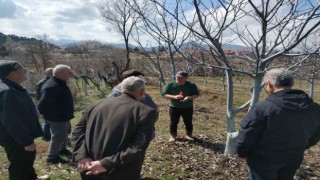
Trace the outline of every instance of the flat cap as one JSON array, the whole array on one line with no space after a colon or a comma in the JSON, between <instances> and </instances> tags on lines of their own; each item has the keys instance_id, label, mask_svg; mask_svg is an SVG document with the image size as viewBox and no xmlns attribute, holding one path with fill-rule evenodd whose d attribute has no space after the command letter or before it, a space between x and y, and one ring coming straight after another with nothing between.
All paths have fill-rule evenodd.
<instances>
[{"instance_id":1,"label":"flat cap","mask_svg":"<svg viewBox=\"0 0 320 180\"><path fill-rule=\"evenodd\" d=\"M179 71L176 73L176 77L188 77L188 73L184 71Z\"/></svg>"},{"instance_id":2,"label":"flat cap","mask_svg":"<svg viewBox=\"0 0 320 180\"><path fill-rule=\"evenodd\" d=\"M11 72L17 69L22 66L19 62L15 61L7 60L0 60L0 77L4 77L6 76Z\"/></svg>"},{"instance_id":3,"label":"flat cap","mask_svg":"<svg viewBox=\"0 0 320 180\"><path fill-rule=\"evenodd\" d=\"M144 74L137 70L133 69L125 71L122 73L122 79L123 79L133 76L140 76L140 75L144 76Z\"/></svg>"}]
</instances>

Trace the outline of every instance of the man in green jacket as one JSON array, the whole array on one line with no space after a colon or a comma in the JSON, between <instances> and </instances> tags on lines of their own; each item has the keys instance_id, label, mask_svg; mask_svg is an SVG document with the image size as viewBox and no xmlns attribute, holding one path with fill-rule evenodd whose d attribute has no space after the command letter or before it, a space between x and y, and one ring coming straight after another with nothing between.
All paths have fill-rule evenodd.
<instances>
[{"instance_id":1,"label":"man in green jacket","mask_svg":"<svg viewBox=\"0 0 320 180\"><path fill-rule=\"evenodd\" d=\"M188 77L188 73L184 71L180 71L176 73L176 80L171 82L167 83L162 94L165 98L169 99L170 128L170 135L169 142L175 141L177 137L177 126L179 122L180 116L182 116L185 126L186 133L185 138L188 140L194 140L192 136L193 128L192 118L193 114L193 100L199 97L199 93L198 88L194 83L187 81Z\"/></svg>"}]
</instances>

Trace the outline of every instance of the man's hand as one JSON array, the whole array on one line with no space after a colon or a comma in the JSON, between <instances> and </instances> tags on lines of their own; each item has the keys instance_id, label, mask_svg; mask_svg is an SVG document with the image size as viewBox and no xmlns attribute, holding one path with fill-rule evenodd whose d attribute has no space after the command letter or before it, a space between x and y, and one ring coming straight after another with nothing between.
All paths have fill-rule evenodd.
<instances>
[{"instance_id":1,"label":"man's hand","mask_svg":"<svg viewBox=\"0 0 320 180\"><path fill-rule=\"evenodd\" d=\"M180 95L180 94L173 97L177 100L183 99L183 95Z\"/></svg>"},{"instance_id":2,"label":"man's hand","mask_svg":"<svg viewBox=\"0 0 320 180\"><path fill-rule=\"evenodd\" d=\"M104 172L108 171L101 165L100 161L93 161L90 163L92 164L87 167L88 173L87 171L86 175L95 175L99 174L103 172Z\"/></svg>"},{"instance_id":3,"label":"man's hand","mask_svg":"<svg viewBox=\"0 0 320 180\"><path fill-rule=\"evenodd\" d=\"M25 151L36 151L36 145L37 144L33 143L32 144L24 147Z\"/></svg>"},{"instance_id":4,"label":"man's hand","mask_svg":"<svg viewBox=\"0 0 320 180\"><path fill-rule=\"evenodd\" d=\"M84 159L80 159L77 163L78 165L78 169L81 170L87 170L93 160L90 158L82 158Z\"/></svg>"},{"instance_id":5,"label":"man's hand","mask_svg":"<svg viewBox=\"0 0 320 180\"><path fill-rule=\"evenodd\" d=\"M189 100L190 100L189 96L187 96L181 100L179 101L185 102Z\"/></svg>"}]
</instances>

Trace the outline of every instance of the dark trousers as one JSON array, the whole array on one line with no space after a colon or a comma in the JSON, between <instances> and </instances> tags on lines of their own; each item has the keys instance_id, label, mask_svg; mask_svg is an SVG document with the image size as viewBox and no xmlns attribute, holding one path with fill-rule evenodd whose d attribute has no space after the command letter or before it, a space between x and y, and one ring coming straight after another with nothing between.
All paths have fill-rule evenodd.
<instances>
[{"instance_id":1,"label":"dark trousers","mask_svg":"<svg viewBox=\"0 0 320 180\"><path fill-rule=\"evenodd\" d=\"M46 140L50 140L51 139L50 124L45 120L44 119L43 126L43 131L44 133L43 138Z\"/></svg>"},{"instance_id":2,"label":"dark trousers","mask_svg":"<svg viewBox=\"0 0 320 180\"><path fill-rule=\"evenodd\" d=\"M174 136L178 135L177 134L177 126L179 122L180 116L182 116L184 124L185 124L185 128L187 135L192 135L193 129L192 119L193 113L193 107L189 108L181 108L169 107L170 123L170 134Z\"/></svg>"},{"instance_id":3,"label":"dark trousers","mask_svg":"<svg viewBox=\"0 0 320 180\"><path fill-rule=\"evenodd\" d=\"M300 166L304 157L297 157L293 159L291 158L286 159L286 161L282 162L276 162L278 163L272 162L267 162L255 159L247 159L247 161L249 168L249 172L250 180L293 180L295 174L297 170Z\"/></svg>"},{"instance_id":4,"label":"dark trousers","mask_svg":"<svg viewBox=\"0 0 320 180\"><path fill-rule=\"evenodd\" d=\"M4 147L7 155L7 157L10 163L8 170L9 172L9 179L12 180L33 180L37 179L37 175L33 166L36 156L36 151L31 152L29 151L25 151L24 147L20 145L14 144L9 145Z\"/></svg>"}]
</instances>

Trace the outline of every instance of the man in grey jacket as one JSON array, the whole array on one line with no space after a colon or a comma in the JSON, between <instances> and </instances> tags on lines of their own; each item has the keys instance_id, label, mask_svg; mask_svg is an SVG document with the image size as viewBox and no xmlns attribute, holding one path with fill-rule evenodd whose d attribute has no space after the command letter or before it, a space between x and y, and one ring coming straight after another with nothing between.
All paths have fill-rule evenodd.
<instances>
[{"instance_id":1,"label":"man in grey jacket","mask_svg":"<svg viewBox=\"0 0 320 180\"><path fill-rule=\"evenodd\" d=\"M82 179L91 180L89 179L135 180L140 179L140 174L146 150L153 137L154 131L154 125L157 118L157 111L140 102L144 94L145 88L145 83L140 77L129 77L122 82L121 89L122 95L116 98L106 98L95 102L88 107L84 113L82 118L73 131L71 140L73 148L73 155L74 161L78 163L78 168L84 171L81 174Z\"/></svg>"}]
</instances>

